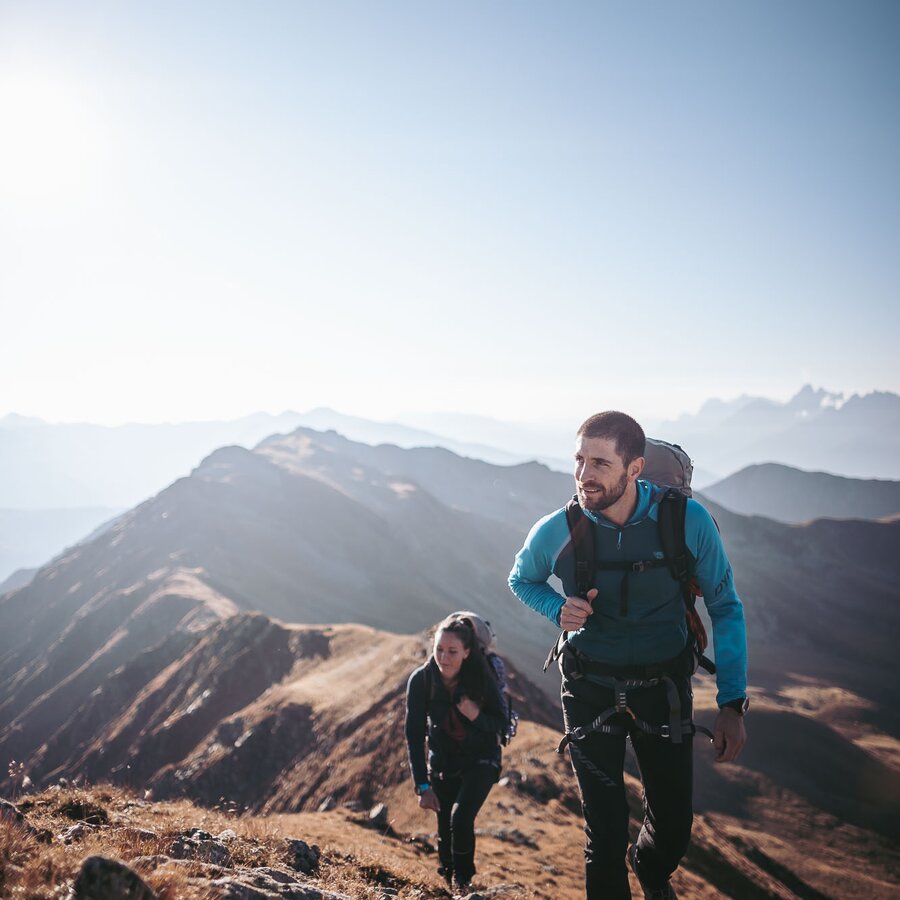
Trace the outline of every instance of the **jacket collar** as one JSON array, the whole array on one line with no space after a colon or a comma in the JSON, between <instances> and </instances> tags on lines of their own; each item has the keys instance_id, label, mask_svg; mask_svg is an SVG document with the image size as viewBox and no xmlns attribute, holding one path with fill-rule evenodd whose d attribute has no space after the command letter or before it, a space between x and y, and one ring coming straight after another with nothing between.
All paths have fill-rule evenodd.
<instances>
[{"instance_id":1,"label":"jacket collar","mask_svg":"<svg viewBox=\"0 0 900 900\"><path fill-rule=\"evenodd\" d=\"M636 481L637 501L635 509L632 515L626 523L624 527L639 523L647 518L650 514L654 498L654 485L646 481L640 479ZM619 526L609 521L600 513L584 510L585 515L598 525L610 528L618 528Z\"/></svg>"}]
</instances>

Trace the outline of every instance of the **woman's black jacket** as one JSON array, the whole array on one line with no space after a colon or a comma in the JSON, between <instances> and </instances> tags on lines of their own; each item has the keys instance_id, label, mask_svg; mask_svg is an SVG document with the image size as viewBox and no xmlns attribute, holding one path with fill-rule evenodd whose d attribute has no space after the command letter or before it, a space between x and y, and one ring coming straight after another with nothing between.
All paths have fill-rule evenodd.
<instances>
[{"instance_id":1,"label":"woman's black jacket","mask_svg":"<svg viewBox=\"0 0 900 900\"><path fill-rule=\"evenodd\" d=\"M459 744L440 728L450 710L451 700L441 678L433 656L429 661L412 672L408 680L405 727L411 773L415 785L426 783L431 773L448 775L463 771L473 764L484 763L495 765L499 772L501 753L499 737L506 725L503 699L495 679L489 673L485 679L486 696L479 715L471 721L459 713L465 732L465 739ZM464 694L462 686L458 685L452 699L454 706ZM426 768L425 743L428 738L428 759Z\"/></svg>"}]
</instances>

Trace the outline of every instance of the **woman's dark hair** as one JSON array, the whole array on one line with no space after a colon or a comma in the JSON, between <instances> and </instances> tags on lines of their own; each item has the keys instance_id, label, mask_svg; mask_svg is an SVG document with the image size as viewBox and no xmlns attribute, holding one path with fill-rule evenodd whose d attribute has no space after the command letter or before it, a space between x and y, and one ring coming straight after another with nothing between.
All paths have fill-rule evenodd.
<instances>
[{"instance_id":1,"label":"woman's dark hair","mask_svg":"<svg viewBox=\"0 0 900 900\"><path fill-rule=\"evenodd\" d=\"M451 617L443 621L436 630L436 638L439 633L452 634L460 640L464 648L470 651L468 657L463 662L460 669L460 682L466 695L471 699L483 704L489 696L486 687L486 679L492 677L488 667L489 665L476 639L472 625L467 620Z\"/></svg>"}]
</instances>

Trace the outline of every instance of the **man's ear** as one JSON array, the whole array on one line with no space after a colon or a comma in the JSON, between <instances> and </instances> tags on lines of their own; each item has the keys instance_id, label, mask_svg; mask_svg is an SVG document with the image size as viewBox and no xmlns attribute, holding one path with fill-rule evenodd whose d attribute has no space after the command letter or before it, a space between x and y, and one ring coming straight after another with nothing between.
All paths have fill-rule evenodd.
<instances>
[{"instance_id":1,"label":"man's ear","mask_svg":"<svg viewBox=\"0 0 900 900\"><path fill-rule=\"evenodd\" d=\"M627 471L627 476L629 481L632 482L638 479L645 465L645 457L637 457L628 464Z\"/></svg>"}]
</instances>

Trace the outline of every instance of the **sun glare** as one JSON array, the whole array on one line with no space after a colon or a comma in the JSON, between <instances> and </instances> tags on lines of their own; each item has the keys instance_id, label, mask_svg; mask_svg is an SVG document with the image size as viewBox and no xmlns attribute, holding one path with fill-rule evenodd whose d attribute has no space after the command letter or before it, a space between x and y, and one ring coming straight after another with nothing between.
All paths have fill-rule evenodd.
<instances>
[{"instance_id":1,"label":"sun glare","mask_svg":"<svg viewBox=\"0 0 900 900\"><path fill-rule=\"evenodd\" d=\"M89 189L99 171L103 142L98 117L85 95L62 81L46 78L0 76L0 196L7 200L57 202L75 199Z\"/></svg>"}]
</instances>

